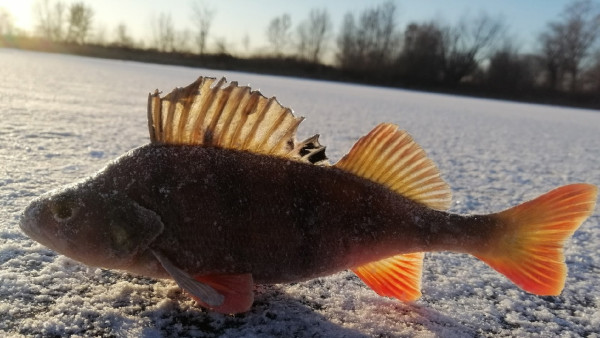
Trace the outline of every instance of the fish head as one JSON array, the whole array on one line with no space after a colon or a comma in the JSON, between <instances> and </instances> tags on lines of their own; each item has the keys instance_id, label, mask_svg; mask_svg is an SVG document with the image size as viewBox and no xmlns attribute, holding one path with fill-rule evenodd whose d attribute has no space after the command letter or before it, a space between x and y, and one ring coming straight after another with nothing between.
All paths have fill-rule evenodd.
<instances>
[{"instance_id":1,"label":"fish head","mask_svg":"<svg viewBox=\"0 0 600 338\"><path fill-rule=\"evenodd\" d=\"M134 202L125 195L114 191L110 193L101 193L88 184L79 184L45 194L32 201L22 214L20 225L22 231L34 240L61 254L65 255L88 265L108 268L127 269L141 255L148 249L148 245L162 232L163 226L158 215Z\"/></svg>"}]
</instances>

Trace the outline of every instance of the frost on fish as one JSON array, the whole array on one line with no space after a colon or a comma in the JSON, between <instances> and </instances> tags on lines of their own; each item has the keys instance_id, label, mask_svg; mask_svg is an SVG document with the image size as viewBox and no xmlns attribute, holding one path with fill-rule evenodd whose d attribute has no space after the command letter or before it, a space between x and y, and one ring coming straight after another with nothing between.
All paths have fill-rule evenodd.
<instances>
[{"instance_id":1,"label":"frost on fish","mask_svg":"<svg viewBox=\"0 0 600 338\"><path fill-rule=\"evenodd\" d=\"M559 294L563 287L566 270L561 246L594 209L597 190L593 185L577 184L562 187L531 201L497 214L466 216L445 213L450 204L450 190L435 165L409 135L392 124L382 123L357 142L347 155L334 165L329 165L317 135L300 142L294 138L302 118L295 117L289 109L249 88L201 77L188 87L176 89L162 98L157 90L148 97L148 123L151 142L120 157L97 174L78 184L40 197L25 210L21 227L30 237L61 253L91 265L124 270L151 277L172 278L202 306L224 313L244 312L253 305L253 284L295 282L351 269L378 294L409 301L419 298L423 252L446 250L474 254L526 290L539 294Z\"/></svg>"}]
</instances>

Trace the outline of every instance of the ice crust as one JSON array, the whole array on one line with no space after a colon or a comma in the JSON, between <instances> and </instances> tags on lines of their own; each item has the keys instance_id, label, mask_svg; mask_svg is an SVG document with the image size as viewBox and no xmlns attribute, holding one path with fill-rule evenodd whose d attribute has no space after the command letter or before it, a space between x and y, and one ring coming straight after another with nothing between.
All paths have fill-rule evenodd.
<instances>
[{"instance_id":1,"label":"ice crust","mask_svg":"<svg viewBox=\"0 0 600 338\"><path fill-rule=\"evenodd\" d=\"M233 316L211 313L197 307L172 281L154 280L120 272L87 267L33 242L18 229L20 214L30 200L43 193L93 174L114 158L148 141L146 114L147 94L157 88L165 92L192 82L199 76L225 77L252 86L306 117L299 129L299 140L319 132L333 163L342 156L356 140L380 122L392 122L409 131L439 167L454 192L452 213L486 213L500 210L536 196L562 184L581 182L600 184L600 115L598 111L515 103L363 86L221 71L117 61L0 49L0 266L0 335L157 337L166 336L337 336L352 337L375 336L463 337L478 336L600 336L600 216L597 210L567 244L565 252L569 273L563 293L557 297L539 297L525 293L477 259L463 254L435 253L425 255L422 298L410 305L376 295L349 271L300 283L257 286L255 304L249 313Z\"/></svg>"}]
</instances>

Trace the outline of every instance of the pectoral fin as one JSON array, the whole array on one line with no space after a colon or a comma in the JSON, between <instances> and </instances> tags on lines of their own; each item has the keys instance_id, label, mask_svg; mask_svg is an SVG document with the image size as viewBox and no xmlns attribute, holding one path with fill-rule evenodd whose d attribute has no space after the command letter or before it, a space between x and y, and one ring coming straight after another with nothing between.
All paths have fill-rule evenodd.
<instances>
[{"instance_id":1,"label":"pectoral fin","mask_svg":"<svg viewBox=\"0 0 600 338\"><path fill-rule=\"evenodd\" d=\"M187 273L174 265L169 259L160 253L154 250L152 252L164 268L173 278L180 287L190 293L195 298L199 300L203 303L212 308L216 308L224 304L225 297L214 289L213 287L196 280Z\"/></svg>"}]
</instances>

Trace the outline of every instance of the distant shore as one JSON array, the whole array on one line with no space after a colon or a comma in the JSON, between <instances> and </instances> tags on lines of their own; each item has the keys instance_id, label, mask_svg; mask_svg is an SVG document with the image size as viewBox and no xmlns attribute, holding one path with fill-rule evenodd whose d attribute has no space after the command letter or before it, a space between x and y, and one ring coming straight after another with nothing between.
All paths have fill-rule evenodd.
<instances>
[{"instance_id":1,"label":"distant shore","mask_svg":"<svg viewBox=\"0 0 600 338\"><path fill-rule=\"evenodd\" d=\"M162 52L155 49L141 49L114 45L108 46L88 44L82 45L47 41L43 39L22 37L16 38L0 37L0 48L12 48L53 53L71 54L99 58L126 60L150 63L176 65L214 69L241 71L255 73L326 80L332 81L356 83L450 94L533 103L566 106L600 110L600 93L584 92L570 93L537 89L524 92L516 92L510 89L502 90L477 83L465 82L452 86L437 85L433 87L429 86L409 86L403 83L394 82L375 74L352 72L328 65L317 64L291 57L258 57L244 58L233 56L229 54L209 54L201 55L189 53L167 52Z\"/></svg>"}]
</instances>

